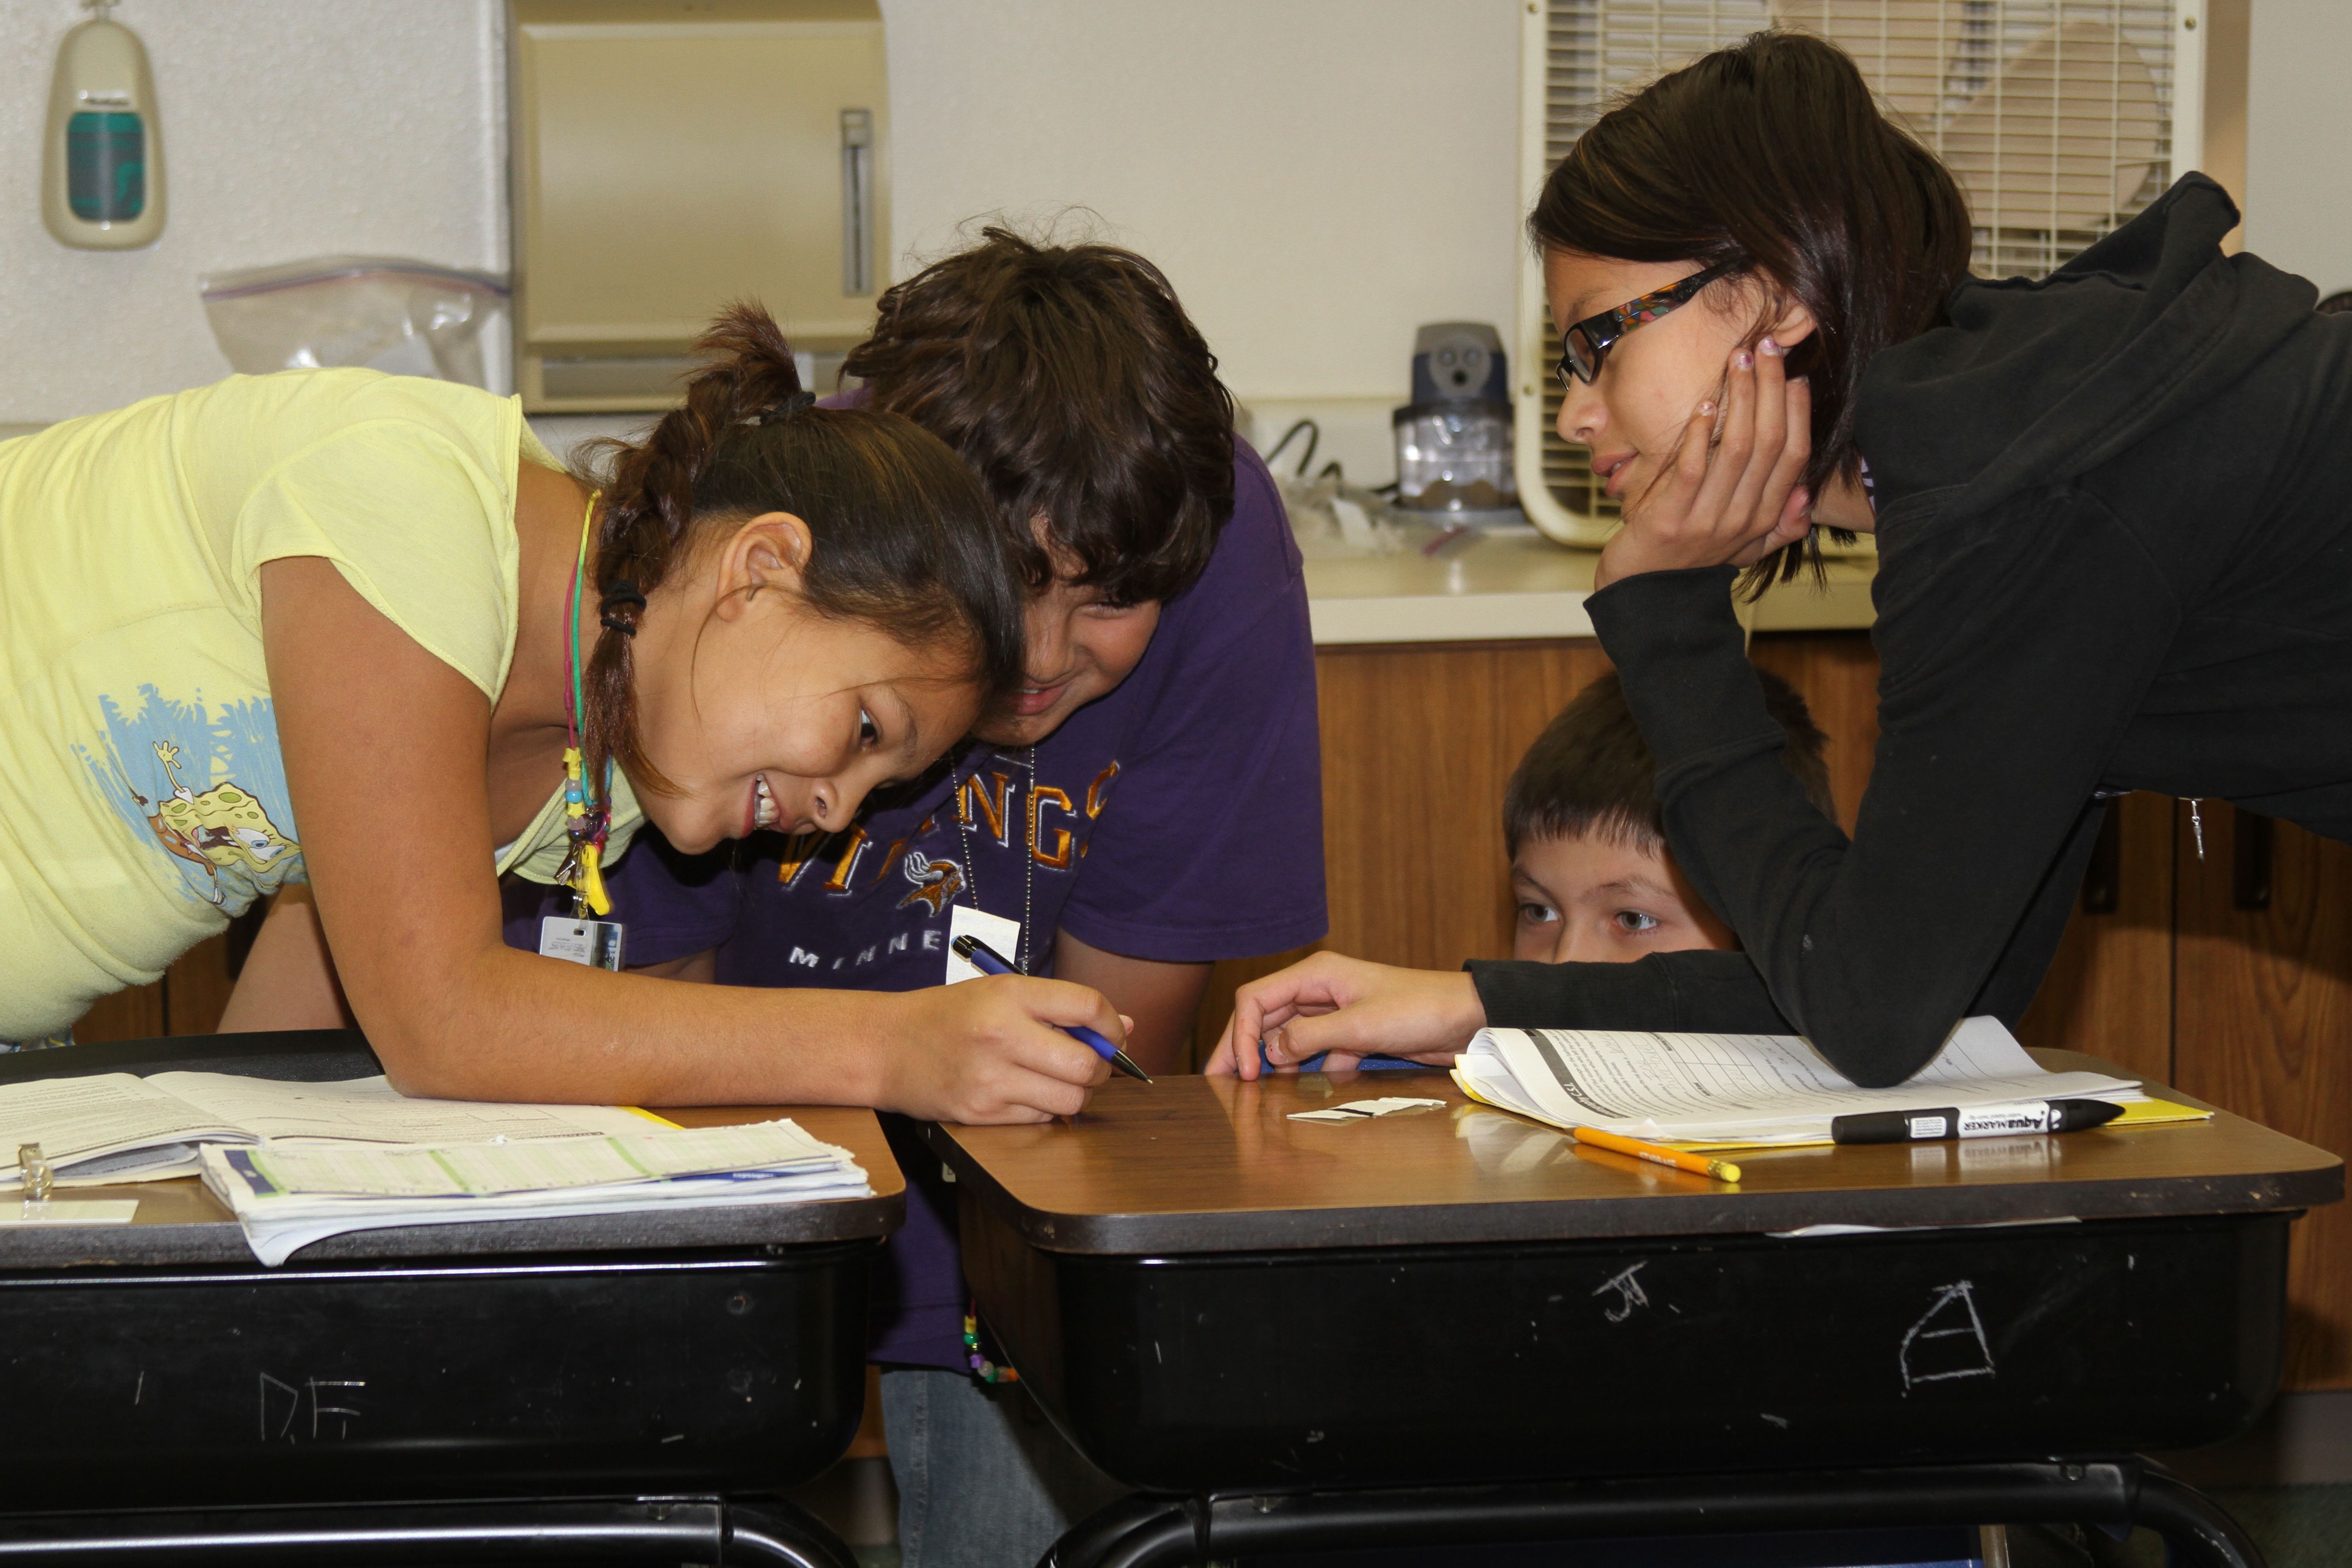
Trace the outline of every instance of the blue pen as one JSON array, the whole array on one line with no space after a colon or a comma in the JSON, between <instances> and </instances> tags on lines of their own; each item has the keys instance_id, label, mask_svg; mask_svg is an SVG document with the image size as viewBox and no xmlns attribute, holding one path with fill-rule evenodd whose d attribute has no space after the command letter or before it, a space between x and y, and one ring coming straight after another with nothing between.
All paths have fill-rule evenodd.
<instances>
[{"instance_id":1,"label":"blue pen","mask_svg":"<svg viewBox=\"0 0 2352 1568\"><path fill-rule=\"evenodd\" d=\"M1061 1026L1065 1032L1090 1047L1116 1069L1150 1085L1153 1081L1130 1058L1100 1033L1085 1026ZM956 937L950 944L954 953L986 975L1013 974L1013 967L996 952L969 934Z\"/></svg>"}]
</instances>

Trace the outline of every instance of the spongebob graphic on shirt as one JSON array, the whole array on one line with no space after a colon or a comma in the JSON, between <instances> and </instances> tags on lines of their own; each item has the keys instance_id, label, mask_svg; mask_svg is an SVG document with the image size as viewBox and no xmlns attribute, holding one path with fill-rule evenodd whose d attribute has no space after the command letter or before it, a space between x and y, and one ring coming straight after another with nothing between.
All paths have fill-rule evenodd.
<instances>
[{"instance_id":1,"label":"spongebob graphic on shirt","mask_svg":"<svg viewBox=\"0 0 2352 1568\"><path fill-rule=\"evenodd\" d=\"M185 892L234 916L287 882L306 880L300 845L296 841L270 700L265 697L227 703L213 710L198 694L184 701L167 697L154 685L142 685L136 710L101 695L102 755L75 747L94 785L118 815L174 864Z\"/></svg>"}]
</instances>

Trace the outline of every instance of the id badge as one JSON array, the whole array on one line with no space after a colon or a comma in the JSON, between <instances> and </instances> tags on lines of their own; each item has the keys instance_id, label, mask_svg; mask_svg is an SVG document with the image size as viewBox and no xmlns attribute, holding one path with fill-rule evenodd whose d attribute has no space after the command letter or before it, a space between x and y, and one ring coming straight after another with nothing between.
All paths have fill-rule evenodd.
<instances>
[{"instance_id":1,"label":"id badge","mask_svg":"<svg viewBox=\"0 0 2352 1568\"><path fill-rule=\"evenodd\" d=\"M950 906L950 941L968 933L1011 962L1017 963L1022 930L1020 922L1006 917L991 914L960 904ZM953 952L951 945L945 958L944 984L950 984L982 978L982 973Z\"/></svg>"},{"instance_id":2,"label":"id badge","mask_svg":"<svg viewBox=\"0 0 2352 1568\"><path fill-rule=\"evenodd\" d=\"M617 973L622 968L625 929L622 922L549 916L543 918L539 954Z\"/></svg>"}]
</instances>

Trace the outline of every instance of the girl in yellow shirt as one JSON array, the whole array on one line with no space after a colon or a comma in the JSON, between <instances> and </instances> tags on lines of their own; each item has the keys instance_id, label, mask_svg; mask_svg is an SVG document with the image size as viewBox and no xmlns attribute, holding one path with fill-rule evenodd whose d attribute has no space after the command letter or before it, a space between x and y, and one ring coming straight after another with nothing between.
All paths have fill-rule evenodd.
<instances>
[{"instance_id":1,"label":"girl in yellow shirt","mask_svg":"<svg viewBox=\"0 0 2352 1568\"><path fill-rule=\"evenodd\" d=\"M595 873L647 816L688 851L768 826L789 832L843 827L873 786L922 773L1021 675L1022 580L975 479L946 446L895 415L812 408L773 321L740 310L715 326L685 402L637 445L614 444L602 496L552 462L510 401L453 384L337 370L233 379L0 445L0 1042L61 1032L98 996L154 979L171 961L281 885L308 881L350 1005L397 1085L427 1095L645 1102L846 1101L998 1120L1074 1111L1104 1068L1054 1025L1084 1023L1119 1037L1119 1019L1091 990L1037 980L958 1000L960 1049L940 1052L919 1000L691 986L513 952L501 942L498 875L572 883L593 899Z\"/></svg>"}]
</instances>

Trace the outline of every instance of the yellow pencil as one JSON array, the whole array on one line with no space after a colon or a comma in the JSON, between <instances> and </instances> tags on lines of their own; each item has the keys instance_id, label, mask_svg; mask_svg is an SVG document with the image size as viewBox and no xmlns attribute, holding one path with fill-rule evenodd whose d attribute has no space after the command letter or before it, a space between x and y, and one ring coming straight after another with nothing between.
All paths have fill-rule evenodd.
<instances>
[{"instance_id":1,"label":"yellow pencil","mask_svg":"<svg viewBox=\"0 0 2352 1568\"><path fill-rule=\"evenodd\" d=\"M1741 1180L1740 1168L1735 1164L1588 1127L1580 1126L1569 1130L1578 1142L1735 1184Z\"/></svg>"}]
</instances>

